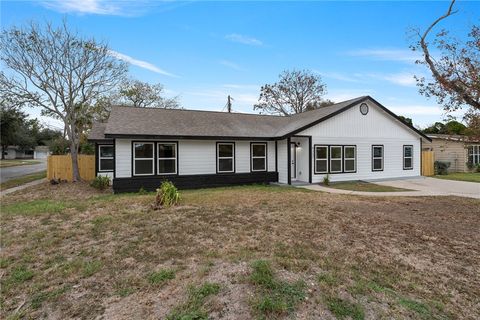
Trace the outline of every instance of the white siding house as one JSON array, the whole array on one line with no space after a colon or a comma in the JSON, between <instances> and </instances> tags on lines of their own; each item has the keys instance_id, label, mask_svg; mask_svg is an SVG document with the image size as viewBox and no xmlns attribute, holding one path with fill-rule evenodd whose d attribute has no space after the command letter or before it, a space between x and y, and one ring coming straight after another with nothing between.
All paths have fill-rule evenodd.
<instances>
[{"instance_id":1,"label":"white siding house","mask_svg":"<svg viewBox=\"0 0 480 320\"><path fill-rule=\"evenodd\" d=\"M286 184L305 183L321 183L327 174L330 181L361 180L413 177L420 175L422 141L429 141L428 137L403 122L386 108L370 97L362 97L289 117L236 114L213 112L122 107L114 107L107 124L97 124L89 138L97 144L97 174L107 175L112 178L115 192L136 191L141 188L154 189L166 178L181 188L190 188L239 184L277 182Z\"/></svg>"}]
</instances>

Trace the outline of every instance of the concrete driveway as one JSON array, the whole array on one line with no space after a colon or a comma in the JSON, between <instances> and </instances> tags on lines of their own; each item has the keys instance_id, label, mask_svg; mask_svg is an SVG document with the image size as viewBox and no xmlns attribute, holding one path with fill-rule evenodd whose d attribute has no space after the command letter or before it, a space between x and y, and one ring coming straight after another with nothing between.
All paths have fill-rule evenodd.
<instances>
[{"instance_id":1,"label":"concrete driveway","mask_svg":"<svg viewBox=\"0 0 480 320\"><path fill-rule=\"evenodd\" d=\"M376 184L389 186L408 189L419 191L417 195L430 195L435 196L450 195L480 199L480 183L449 180L439 179L427 177L417 177L417 178L394 180L376 181ZM396 194L401 195L401 191Z\"/></svg>"},{"instance_id":2,"label":"concrete driveway","mask_svg":"<svg viewBox=\"0 0 480 320\"><path fill-rule=\"evenodd\" d=\"M15 178L34 173L43 171L47 169L47 159L37 159L35 160L40 161L43 163L29 165L17 166L2 168L0 168L0 181L5 182Z\"/></svg>"}]
</instances>

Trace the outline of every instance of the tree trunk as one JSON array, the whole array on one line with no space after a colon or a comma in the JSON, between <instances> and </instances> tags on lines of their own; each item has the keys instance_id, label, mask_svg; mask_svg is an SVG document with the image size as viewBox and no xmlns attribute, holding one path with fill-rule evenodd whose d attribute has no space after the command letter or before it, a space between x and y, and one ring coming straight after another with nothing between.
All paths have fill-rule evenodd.
<instances>
[{"instance_id":1,"label":"tree trunk","mask_svg":"<svg viewBox=\"0 0 480 320\"><path fill-rule=\"evenodd\" d=\"M76 182L81 180L81 179L79 171L78 160L78 146L75 145L75 143L71 143L70 146L70 150L72 161L72 176L73 180L71 181Z\"/></svg>"},{"instance_id":2,"label":"tree trunk","mask_svg":"<svg viewBox=\"0 0 480 320\"><path fill-rule=\"evenodd\" d=\"M5 160L5 147L6 146L2 145L2 151L1 160Z\"/></svg>"}]
</instances>

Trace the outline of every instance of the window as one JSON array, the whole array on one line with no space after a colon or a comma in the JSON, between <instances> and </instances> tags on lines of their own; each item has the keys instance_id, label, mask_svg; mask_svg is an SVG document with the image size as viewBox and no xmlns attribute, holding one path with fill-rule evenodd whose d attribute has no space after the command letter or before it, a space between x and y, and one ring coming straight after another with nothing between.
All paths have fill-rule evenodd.
<instances>
[{"instance_id":1,"label":"window","mask_svg":"<svg viewBox=\"0 0 480 320\"><path fill-rule=\"evenodd\" d=\"M101 172L109 171L113 171L114 165L114 149L113 145L99 145L98 148L98 171Z\"/></svg>"},{"instance_id":2,"label":"window","mask_svg":"<svg viewBox=\"0 0 480 320\"><path fill-rule=\"evenodd\" d=\"M403 148L403 168L404 170L408 170L413 169L413 146L409 145L404 145Z\"/></svg>"},{"instance_id":3,"label":"window","mask_svg":"<svg viewBox=\"0 0 480 320\"><path fill-rule=\"evenodd\" d=\"M468 163L475 165L480 164L480 145L470 145L472 146L468 146Z\"/></svg>"},{"instance_id":4,"label":"window","mask_svg":"<svg viewBox=\"0 0 480 320\"><path fill-rule=\"evenodd\" d=\"M217 172L222 173L234 172L234 143L217 143Z\"/></svg>"},{"instance_id":5,"label":"window","mask_svg":"<svg viewBox=\"0 0 480 320\"><path fill-rule=\"evenodd\" d=\"M342 149L343 151L342 146L330 146L330 172L333 173L337 173L342 172L342 153L343 155Z\"/></svg>"},{"instance_id":6,"label":"window","mask_svg":"<svg viewBox=\"0 0 480 320\"><path fill-rule=\"evenodd\" d=\"M267 161L266 150L267 146L266 143L252 143L251 146L251 170L254 171L266 171Z\"/></svg>"},{"instance_id":7,"label":"window","mask_svg":"<svg viewBox=\"0 0 480 320\"><path fill-rule=\"evenodd\" d=\"M344 172L356 172L356 147L354 146L344 146Z\"/></svg>"},{"instance_id":8,"label":"window","mask_svg":"<svg viewBox=\"0 0 480 320\"><path fill-rule=\"evenodd\" d=\"M158 159L158 165L157 170L159 175L173 174L177 174L177 144L169 142L169 143L157 143Z\"/></svg>"},{"instance_id":9,"label":"window","mask_svg":"<svg viewBox=\"0 0 480 320\"><path fill-rule=\"evenodd\" d=\"M315 146L315 173L327 173L328 171L328 146Z\"/></svg>"},{"instance_id":10,"label":"window","mask_svg":"<svg viewBox=\"0 0 480 320\"><path fill-rule=\"evenodd\" d=\"M133 176L150 175L154 175L154 143L136 142L133 145Z\"/></svg>"},{"instance_id":11,"label":"window","mask_svg":"<svg viewBox=\"0 0 480 320\"><path fill-rule=\"evenodd\" d=\"M383 146L379 145L373 145L372 148L372 171L382 171L383 169Z\"/></svg>"}]
</instances>

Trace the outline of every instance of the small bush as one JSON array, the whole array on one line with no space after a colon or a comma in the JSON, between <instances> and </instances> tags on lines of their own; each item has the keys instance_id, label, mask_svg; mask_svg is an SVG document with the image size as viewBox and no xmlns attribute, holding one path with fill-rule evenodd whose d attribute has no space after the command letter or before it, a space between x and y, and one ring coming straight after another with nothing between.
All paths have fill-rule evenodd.
<instances>
[{"instance_id":1,"label":"small bush","mask_svg":"<svg viewBox=\"0 0 480 320\"><path fill-rule=\"evenodd\" d=\"M328 186L330 183L329 175L328 174L324 176L323 180L323 184Z\"/></svg>"},{"instance_id":2,"label":"small bush","mask_svg":"<svg viewBox=\"0 0 480 320\"><path fill-rule=\"evenodd\" d=\"M65 155L69 153L70 149L68 140L67 140L62 137L50 141L49 148L52 153L52 155Z\"/></svg>"},{"instance_id":3,"label":"small bush","mask_svg":"<svg viewBox=\"0 0 480 320\"><path fill-rule=\"evenodd\" d=\"M90 185L95 188L99 190L104 190L110 186L110 178L107 176L97 176L91 183Z\"/></svg>"},{"instance_id":4,"label":"small bush","mask_svg":"<svg viewBox=\"0 0 480 320\"><path fill-rule=\"evenodd\" d=\"M81 154L90 155L94 155L95 153L95 148L93 144L87 142L83 142L85 143L80 144L79 153Z\"/></svg>"},{"instance_id":5,"label":"small bush","mask_svg":"<svg viewBox=\"0 0 480 320\"><path fill-rule=\"evenodd\" d=\"M448 168L449 168L451 164L450 162L442 161L435 161L434 164L435 174L440 175L447 175L448 173Z\"/></svg>"},{"instance_id":6,"label":"small bush","mask_svg":"<svg viewBox=\"0 0 480 320\"><path fill-rule=\"evenodd\" d=\"M480 173L480 163L478 164L477 164L476 168L476 172L479 173Z\"/></svg>"},{"instance_id":7,"label":"small bush","mask_svg":"<svg viewBox=\"0 0 480 320\"><path fill-rule=\"evenodd\" d=\"M156 191L156 195L155 202L153 208L155 209L159 209L163 207L169 207L178 204L180 197L179 191L177 189L174 184L168 181L164 181L161 185Z\"/></svg>"}]
</instances>

